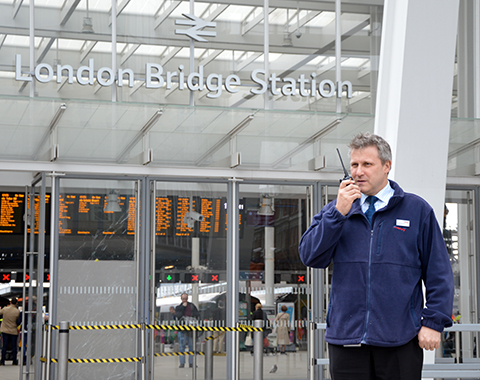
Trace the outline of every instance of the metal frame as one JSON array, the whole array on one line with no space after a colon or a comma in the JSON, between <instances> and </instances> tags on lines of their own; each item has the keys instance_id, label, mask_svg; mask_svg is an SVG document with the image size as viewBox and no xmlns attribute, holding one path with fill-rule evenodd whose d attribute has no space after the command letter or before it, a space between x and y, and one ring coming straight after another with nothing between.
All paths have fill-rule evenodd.
<instances>
[{"instance_id":1,"label":"metal frame","mask_svg":"<svg viewBox=\"0 0 480 380\"><path fill-rule=\"evenodd\" d=\"M154 317L155 307L154 279L155 267L154 261L155 253L154 234L155 214L152 210L155 206L156 182L201 183L210 183L227 184L227 211L229 216L227 235L227 275L230 280L227 285L227 325L235 326L238 321L238 298L239 238L237 229L230 227L236 225L238 218L238 205L240 185L271 184L286 184L294 186L312 186L310 218L322 208L322 201L324 194L323 185L336 186L333 182L290 181L272 180L244 180L233 177L228 179L218 178L209 179L203 178L191 178L134 176L130 177L70 174L61 177L67 179L88 179L130 181L136 181L138 201L136 205L137 209L137 223L136 259L138 263L138 323L151 323ZM311 281L313 290L311 297L312 302L311 309L313 323L322 323L324 314L323 300L324 270L312 270ZM49 307L52 317L49 323L55 324L56 298L58 291L56 279L58 272L58 231L52 227L52 246L51 269L52 277ZM138 336L138 350L148 355L144 363L139 364L137 378L142 379L153 378L153 332L149 332L144 342L140 332ZM324 340L321 330L313 333L315 337L312 347L314 359L311 363L313 370L310 374L310 379L323 380L324 370L316 365L329 360L324 358ZM227 377L234 380L239 378L238 344L238 333L227 335L227 352L230 359L227 365ZM58 199L57 192L60 187L60 177L53 172L52 177L52 217L52 226L58 225ZM480 204L480 187L448 186L447 190L474 190L476 205ZM45 202L46 174L42 173L33 181L34 185L42 180L41 199ZM475 219L475 232L480 235L480 213L476 212ZM476 256L480 255L478 243L475 247ZM477 260L477 277L480 270L480 260ZM44 250L44 243L39 240L39 247ZM52 347L54 353L53 338L49 337ZM45 216L45 207L39 211ZM37 294L44 290L42 285L42 290L37 289ZM41 345L37 345L37 349L41 349ZM39 377L42 371L37 371ZM30 235L31 240L36 237Z\"/></svg>"},{"instance_id":2,"label":"metal frame","mask_svg":"<svg viewBox=\"0 0 480 380\"><path fill-rule=\"evenodd\" d=\"M143 204L148 205L146 184L147 178L136 176L129 177L76 174L57 174L53 171L52 175L51 200L51 253L50 262L51 284L49 299L50 318L48 323L47 346L45 356L49 358L54 357L56 350L55 344L57 334L53 332L51 326L58 324L57 317L58 281L58 271L59 251L58 247L59 237L58 229L59 217L59 203L58 194L61 184L59 179L104 180L130 181L135 183L136 204L135 239L135 259L137 263L137 298L136 302L137 316L137 322L141 324L149 323L150 319L149 303L150 299L149 288L149 275L150 267L149 258L140 253L150 249L150 244L146 239L147 234L146 230L149 226L148 213L143 212L140 206ZM137 353L145 354L146 346L145 336L140 328L137 333ZM143 380L147 378L147 361L137 364L137 378ZM46 379L55 378L54 367L46 363L44 375ZM39 175L39 179L35 179L33 184L43 179L42 196L45 201L46 186L45 181L46 175L44 171ZM37 320L37 341L41 342L42 326L43 321L40 316ZM35 358L40 363L42 345L37 342ZM36 370L35 375L35 380L40 380L40 376L43 372ZM44 220L43 227L39 225L39 230L45 231ZM44 252L44 241L40 244ZM42 290L43 294L43 274L42 276ZM41 294L39 289L36 294ZM42 209L40 209L40 215L42 215ZM42 264L42 274L44 269Z\"/></svg>"},{"instance_id":3,"label":"metal frame","mask_svg":"<svg viewBox=\"0 0 480 380\"><path fill-rule=\"evenodd\" d=\"M227 284L226 321L228 326L236 326L238 322L239 292L239 242L238 229L231 226L237 226L238 216L239 184L239 180L235 178L231 178L228 183L227 192L227 211L228 215L227 228L227 277L229 280ZM238 344L239 346L238 331L227 335L226 340L226 348L229 359L227 362L227 378L233 380L239 380L239 371Z\"/></svg>"},{"instance_id":4,"label":"metal frame","mask_svg":"<svg viewBox=\"0 0 480 380\"><path fill-rule=\"evenodd\" d=\"M26 332L27 338L27 347L30 353L34 355L35 359L34 363L30 364L30 355L27 356L26 371L23 371L23 352L25 348L23 338L21 348L21 364L19 378L40 380L44 369L41 360L44 348L43 325L43 320L42 309L37 307L36 314L36 330L32 329L33 309L33 296L37 297L37 304L42 302L43 298L43 278L45 270L44 260L45 258L45 236L46 196L46 174L43 172L38 174L31 183L31 187L26 189L26 194L29 200L29 209L25 216L24 259L24 284L25 282L25 276L29 273L28 302L27 327ZM35 209L36 187L39 186L38 225L38 238L35 237ZM32 335L35 330L35 352L31 352L32 342ZM25 285L22 291L23 299L26 300L26 289ZM35 268L35 254L37 257L37 265ZM34 290L33 281L36 280L36 287ZM27 231L29 218L30 232ZM31 365L33 365L34 371L31 373Z\"/></svg>"}]
</instances>

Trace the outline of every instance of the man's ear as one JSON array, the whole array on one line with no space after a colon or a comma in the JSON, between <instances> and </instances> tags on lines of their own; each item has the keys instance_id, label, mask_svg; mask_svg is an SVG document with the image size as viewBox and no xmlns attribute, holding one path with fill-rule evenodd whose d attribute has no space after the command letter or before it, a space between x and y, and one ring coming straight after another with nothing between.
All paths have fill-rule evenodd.
<instances>
[{"instance_id":1,"label":"man's ear","mask_svg":"<svg viewBox=\"0 0 480 380\"><path fill-rule=\"evenodd\" d=\"M384 169L386 174L388 175L391 170L391 163L393 163L389 160L390 161L386 161L384 166L386 167Z\"/></svg>"}]
</instances>

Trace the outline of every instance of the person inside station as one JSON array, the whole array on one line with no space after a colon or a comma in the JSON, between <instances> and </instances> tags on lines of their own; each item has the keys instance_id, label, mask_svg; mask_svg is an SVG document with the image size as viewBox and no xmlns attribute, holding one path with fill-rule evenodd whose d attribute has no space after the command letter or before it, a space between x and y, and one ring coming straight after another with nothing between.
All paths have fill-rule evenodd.
<instances>
[{"instance_id":1,"label":"person inside station","mask_svg":"<svg viewBox=\"0 0 480 380\"><path fill-rule=\"evenodd\" d=\"M17 353L18 349L18 324L19 320L20 312L17 307L17 300L14 296L11 300L9 305L1 309L0 310L0 316L4 316L1 324L0 329L2 340L2 350L0 362L0 365L5 365L7 354L7 348L11 346L12 352L12 365L18 365Z\"/></svg>"},{"instance_id":2,"label":"person inside station","mask_svg":"<svg viewBox=\"0 0 480 380\"><path fill-rule=\"evenodd\" d=\"M184 292L181 296L181 302L175 309L175 315L181 325L195 325L197 322L200 315L198 310L194 303L188 301L188 294ZM184 354L186 346L188 346L190 352L194 352L196 350L193 346L193 331L178 331L179 351ZM180 354L179 359L179 368L185 368L185 356ZM189 354L189 367L192 368L193 366L193 356Z\"/></svg>"},{"instance_id":3,"label":"person inside station","mask_svg":"<svg viewBox=\"0 0 480 380\"><path fill-rule=\"evenodd\" d=\"M289 337L290 329L290 316L287 312L288 309L286 305L282 305L280 313L278 313L275 319L275 325L277 337L277 345L280 349L280 354L286 354L286 346L290 344L290 335Z\"/></svg>"}]
</instances>

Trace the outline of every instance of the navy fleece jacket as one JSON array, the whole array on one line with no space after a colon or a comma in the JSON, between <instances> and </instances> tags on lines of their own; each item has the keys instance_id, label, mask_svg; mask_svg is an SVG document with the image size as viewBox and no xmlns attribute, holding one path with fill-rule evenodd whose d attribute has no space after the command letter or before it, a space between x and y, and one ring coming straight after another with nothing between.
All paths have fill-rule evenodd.
<instances>
[{"instance_id":1,"label":"navy fleece jacket","mask_svg":"<svg viewBox=\"0 0 480 380\"><path fill-rule=\"evenodd\" d=\"M413 194L405 193L395 182L390 181L394 194L386 207L374 213L371 226L362 211L359 199L355 200L349 213L345 217L335 208L336 201L329 203L313 218L313 222L300 241L299 250L301 259L305 265L316 268L326 268L333 260L333 273L331 295L328 307L326 341L332 344L364 344L389 347L399 346L408 342L417 335L422 325L441 332L446 327L451 326L454 288L451 266L443 237L433 210L425 200ZM426 287L426 302L424 307L422 280Z\"/></svg>"}]
</instances>

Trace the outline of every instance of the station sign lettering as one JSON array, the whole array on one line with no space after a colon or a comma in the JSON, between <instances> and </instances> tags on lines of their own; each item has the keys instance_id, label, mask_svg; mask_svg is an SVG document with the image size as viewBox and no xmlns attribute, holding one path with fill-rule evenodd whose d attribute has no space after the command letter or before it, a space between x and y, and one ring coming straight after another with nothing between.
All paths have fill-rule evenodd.
<instances>
[{"instance_id":1,"label":"station sign lettering","mask_svg":"<svg viewBox=\"0 0 480 380\"><path fill-rule=\"evenodd\" d=\"M75 70L70 64L53 66L46 63L38 63L31 75L23 75L22 68L22 55L17 53L15 61L15 77L17 81L31 82L34 78L41 83L47 83L54 80L58 83L62 83L64 76L69 84L73 84L75 79L78 84L94 86L95 82L104 87L116 85L121 88L126 80L128 87L134 87L135 81L144 80L146 89L157 89L165 87L168 91L176 85L178 90L201 91L208 91L206 97L212 99L219 98L225 90L228 93L238 93L242 84L241 78L235 74L231 74L225 77L221 74L215 73L205 73L204 66L200 64L196 72L186 73L184 65L179 65L177 70L165 72L162 65L155 63L146 63L142 78L136 77L134 71L128 68L121 68L116 71L108 67L95 68L95 62L93 58L89 60L88 65L79 67ZM298 78L288 77L280 77L274 72L267 75L264 69L255 69L250 74L250 79L254 84L249 91L252 95L260 95L269 91L272 95L295 96L307 97L319 95L324 98L336 97L342 98L344 91L348 99L352 98L352 83L348 81L334 81L327 79L319 80L316 73L312 72L309 77L302 73Z\"/></svg>"}]
</instances>

